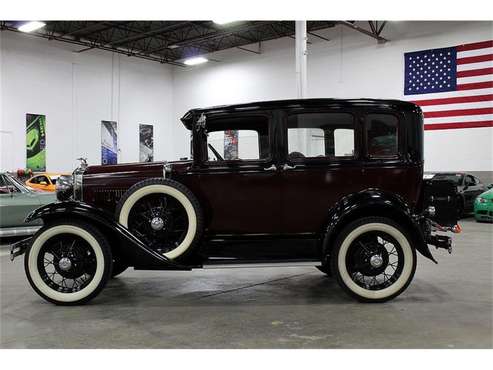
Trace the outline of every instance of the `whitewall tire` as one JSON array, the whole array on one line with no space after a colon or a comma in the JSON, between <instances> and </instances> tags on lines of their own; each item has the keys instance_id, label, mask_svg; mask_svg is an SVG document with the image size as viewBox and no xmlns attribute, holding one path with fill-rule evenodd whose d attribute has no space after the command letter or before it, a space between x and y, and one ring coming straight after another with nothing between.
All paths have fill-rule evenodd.
<instances>
[{"instance_id":1,"label":"whitewall tire","mask_svg":"<svg viewBox=\"0 0 493 370\"><path fill-rule=\"evenodd\" d=\"M24 266L28 280L32 287L41 297L50 302L60 305L75 305L85 303L92 299L103 289L111 275L112 267L112 260L111 249L103 235L93 226L85 222L65 221L60 221L46 225L37 232L25 253Z\"/></svg>"},{"instance_id":2,"label":"whitewall tire","mask_svg":"<svg viewBox=\"0 0 493 370\"><path fill-rule=\"evenodd\" d=\"M416 251L412 244L412 240L404 228L391 220L383 217L367 217L355 221L345 227L335 242L331 255L331 264L332 270L340 286L350 295L363 302L381 302L389 300L401 294L409 285L414 275L416 267Z\"/></svg>"},{"instance_id":3,"label":"whitewall tire","mask_svg":"<svg viewBox=\"0 0 493 370\"><path fill-rule=\"evenodd\" d=\"M116 216L120 224L126 227L138 237L149 245L151 239L155 245L159 245L159 232L163 233L167 232L167 218L162 216L164 226L162 230L154 230L150 227L146 227L147 233L141 231L139 235L132 226L130 221L133 214L132 212L138 213L138 205L146 197L158 195L177 202L186 218L185 229L176 244L161 254L170 259L175 260L189 254L197 243L202 233L202 225L203 223L201 210L198 201L188 188L181 184L175 181L167 179L156 178L142 181L134 185L127 191L119 202L116 211ZM149 224L152 224L151 216L147 219ZM166 207L162 207L162 212L166 212ZM153 218L161 220L158 216ZM172 214L168 217L172 219Z\"/></svg>"}]
</instances>

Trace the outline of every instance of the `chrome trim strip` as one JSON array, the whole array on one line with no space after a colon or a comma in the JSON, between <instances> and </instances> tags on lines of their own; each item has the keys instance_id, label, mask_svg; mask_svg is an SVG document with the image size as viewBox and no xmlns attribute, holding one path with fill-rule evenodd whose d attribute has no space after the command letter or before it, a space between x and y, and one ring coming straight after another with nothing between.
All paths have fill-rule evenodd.
<instances>
[{"instance_id":1,"label":"chrome trim strip","mask_svg":"<svg viewBox=\"0 0 493 370\"><path fill-rule=\"evenodd\" d=\"M10 237L17 236L32 235L36 233L42 226L35 226L31 227L20 227L4 228L0 228L0 237Z\"/></svg>"},{"instance_id":2,"label":"chrome trim strip","mask_svg":"<svg viewBox=\"0 0 493 370\"><path fill-rule=\"evenodd\" d=\"M251 268L274 267L301 267L306 266L308 267L321 266L321 261L297 261L290 262L286 261L282 262L277 262L268 261L270 262L250 263L234 263L236 262L228 263L216 263L208 264L204 263L203 268L206 269L213 269L236 268Z\"/></svg>"}]
</instances>

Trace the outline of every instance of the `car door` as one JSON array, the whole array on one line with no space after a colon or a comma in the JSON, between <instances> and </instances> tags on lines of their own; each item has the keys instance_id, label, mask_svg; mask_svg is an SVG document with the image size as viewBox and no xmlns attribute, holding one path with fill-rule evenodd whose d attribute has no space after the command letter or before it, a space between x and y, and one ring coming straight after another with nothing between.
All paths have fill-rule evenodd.
<instances>
[{"instance_id":1,"label":"car door","mask_svg":"<svg viewBox=\"0 0 493 370\"><path fill-rule=\"evenodd\" d=\"M40 206L40 202L36 195L21 189L13 184L7 176L1 175L1 180L9 189L9 193L1 192L0 195L0 227L23 227L36 224L37 225L42 223L38 220L28 224L24 223L25 217L34 209Z\"/></svg>"},{"instance_id":2,"label":"car door","mask_svg":"<svg viewBox=\"0 0 493 370\"><path fill-rule=\"evenodd\" d=\"M204 148L200 165L193 170L193 175L184 180L191 189L200 199L209 222L206 226L210 235L256 235L275 234L280 232L280 176L276 166L274 115L266 113L264 114L228 114L207 118L207 135L203 144Z\"/></svg>"},{"instance_id":3,"label":"car door","mask_svg":"<svg viewBox=\"0 0 493 370\"><path fill-rule=\"evenodd\" d=\"M480 186L476 182L474 177L470 175L466 175L464 181L464 190L465 209L468 210L472 210L474 201L477 195L479 195Z\"/></svg>"},{"instance_id":4,"label":"car door","mask_svg":"<svg viewBox=\"0 0 493 370\"><path fill-rule=\"evenodd\" d=\"M317 110L295 110L286 112L283 122L282 159L283 163L280 167L282 180L282 191L281 210L284 233L296 238L315 237L323 228L327 221L329 209L345 194L351 193L361 190L363 173L358 156L356 143L360 140L359 120L350 112Z\"/></svg>"}]
</instances>

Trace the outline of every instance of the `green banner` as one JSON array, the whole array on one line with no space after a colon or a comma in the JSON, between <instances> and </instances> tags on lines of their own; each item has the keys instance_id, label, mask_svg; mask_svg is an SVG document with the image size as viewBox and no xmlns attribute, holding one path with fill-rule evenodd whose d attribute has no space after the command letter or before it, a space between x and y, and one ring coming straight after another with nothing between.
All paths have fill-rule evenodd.
<instances>
[{"instance_id":1,"label":"green banner","mask_svg":"<svg viewBox=\"0 0 493 370\"><path fill-rule=\"evenodd\" d=\"M26 167L34 171L42 172L46 171L46 115L32 114L27 113L26 116L26 157L27 155Z\"/></svg>"}]
</instances>

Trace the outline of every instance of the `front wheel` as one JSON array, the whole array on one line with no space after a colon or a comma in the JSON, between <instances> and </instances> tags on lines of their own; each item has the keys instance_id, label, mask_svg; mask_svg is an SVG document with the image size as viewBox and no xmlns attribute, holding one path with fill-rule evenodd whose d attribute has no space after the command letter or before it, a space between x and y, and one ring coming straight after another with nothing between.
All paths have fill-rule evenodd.
<instances>
[{"instance_id":1,"label":"front wheel","mask_svg":"<svg viewBox=\"0 0 493 370\"><path fill-rule=\"evenodd\" d=\"M351 296L361 301L368 302L381 302L389 300L401 294L410 283L414 275L416 267L416 252L412 244L412 240L403 228L388 218L380 217L366 217L355 221L345 227L335 242L331 259L332 271L341 287Z\"/></svg>"},{"instance_id":2,"label":"front wheel","mask_svg":"<svg viewBox=\"0 0 493 370\"><path fill-rule=\"evenodd\" d=\"M26 274L29 282L33 288L41 297L50 302L60 305L74 305L86 303L97 295L104 287L112 273L112 258L110 246L102 234L93 226L83 222L60 221L46 225L36 233L31 244L26 251L24 263Z\"/></svg>"}]
</instances>

